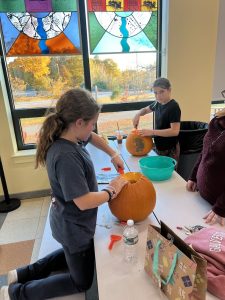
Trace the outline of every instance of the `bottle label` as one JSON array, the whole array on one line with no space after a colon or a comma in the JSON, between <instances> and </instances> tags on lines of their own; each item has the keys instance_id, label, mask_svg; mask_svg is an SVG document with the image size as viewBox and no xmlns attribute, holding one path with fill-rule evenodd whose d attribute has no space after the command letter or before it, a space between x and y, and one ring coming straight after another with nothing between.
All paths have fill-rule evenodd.
<instances>
[{"instance_id":1,"label":"bottle label","mask_svg":"<svg viewBox=\"0 0 225 300\"><path fill-rule=\"evenodd\" d=\"M125 237L124 235L123 239L124 237L124 243L128 245L134 245L138 243L138 236L132 237Z\"/></svg>"}]
</instances>

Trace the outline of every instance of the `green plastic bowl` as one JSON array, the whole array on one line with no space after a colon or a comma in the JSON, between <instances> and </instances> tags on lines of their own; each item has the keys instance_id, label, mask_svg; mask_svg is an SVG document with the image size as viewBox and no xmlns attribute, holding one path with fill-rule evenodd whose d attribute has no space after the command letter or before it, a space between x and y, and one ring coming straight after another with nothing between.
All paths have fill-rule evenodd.
<instances>
[{"instance_id":1,"label":"green plastic bowl","mask_svg":"<svg viewBox=\"0 0 225 300\"><path fill-rule=\"evenodd\" d=\"M153 181L161 181L169 179L171 177L176 165L176 160L170 157L164 156L151 156L149 157L144 157L140 159L139 160L139 165L142 172L146 177Z\"/></svg>"}]
</instances>

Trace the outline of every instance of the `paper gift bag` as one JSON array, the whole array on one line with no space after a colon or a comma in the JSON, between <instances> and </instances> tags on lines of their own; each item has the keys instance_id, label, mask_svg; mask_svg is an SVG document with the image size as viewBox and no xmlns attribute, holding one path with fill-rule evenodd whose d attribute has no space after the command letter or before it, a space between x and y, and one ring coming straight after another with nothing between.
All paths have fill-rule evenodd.
<instances>
[{"instance_id":1,"label":"paper gift bag","mask_svg":"<svg viewBox=\"0 0 225 300\"><path fill-rule=\"evenodd\" d=\"M207 263L205 259L191 248L168 227L161 221L161 228L149 225L148 229L147 242L145 261L145 270L153 280L155 284L159 286L168 298L172 300L192 299L201 300L205 299L207 286L206 269Z\"/></svg>"}]
</instances>

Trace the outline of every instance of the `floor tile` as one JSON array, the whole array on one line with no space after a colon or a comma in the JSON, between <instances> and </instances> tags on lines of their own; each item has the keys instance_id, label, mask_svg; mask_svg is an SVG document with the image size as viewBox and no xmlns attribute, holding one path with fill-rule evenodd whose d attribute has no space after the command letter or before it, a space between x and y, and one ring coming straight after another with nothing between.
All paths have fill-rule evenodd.
<instances>
[{"instance_id":1,"label":"floor tile","mask_svg":"<svg viewBox=\"0 0 225 300\"><path fill-rule=\"evenodd\" d=\"M30 263L31 258L34 244L34 240L27 240L29 241L24 241L20 242L7 244L3 245L0 246L1 251L0 252L0 273L1 275L6 274L11 270L15 269L24 265L26 265Z\"/></svg>"},{"instance_id":2,"label":"floor tile","mask_svg":"<svg viewBox=\"0 0 225 300\"><path fill-rule=\"evenodd\" d=\"M1 227L4 222L7 215L7 213L0 213L0 229Z\"/></svg>"},{"instance_id":3,"label":"floor tile","mask_svg":"<svg viewBox=\"0 0 225 300\"><path fill-rule=\"evenodd\" d=\"M35 239L38 227L39 221L39 216L38 218L34 218L30 219L30 218L25 219L21 219L9 221L7 221L7 217L0 231L0 244L4 244L22 241Z\"/></svg>"},{"instance_id":4,"label":"floor tile","mask_svg":"<svg viewBox=\"0 0 225 300\"><path fill-rule=\"evenodd\" d=\"M16 220L16 221L20 219L35 218L39 217L41 212L43 201L43 199L41 198L37 198L35 199L22 200L21 202L21 206L17 209L9 213L8 214L5 221L7 222L10 221Z\"/></svg>"}]
</instances>

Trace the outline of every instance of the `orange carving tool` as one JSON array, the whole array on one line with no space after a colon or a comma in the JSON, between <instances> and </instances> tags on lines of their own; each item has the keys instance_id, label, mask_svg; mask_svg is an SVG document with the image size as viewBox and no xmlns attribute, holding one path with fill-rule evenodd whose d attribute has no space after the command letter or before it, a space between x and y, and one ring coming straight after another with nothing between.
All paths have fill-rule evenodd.
<instances>
[{"instance_id":1,"label":"orange carving tool","mask_svg":"<svg viewBox=\"0 0 225 300\"><path fill-rule=\"evenodd\" d=\"M122 238L123 237L119 235L115 235L114 234L110 235L110 242L108 248L110 251L113 247L114 243L121 240Z\"/></svg>"},{"instance_id":2,"label":"orange carving tool","mask_svg":"<svg viewBox=\"0 0 225 300\"><path fill-rule=\"evenodd\" d=\"M105 167L100 170L104 171L110 171L111 169L111 167Z\"/></svg>"},{"instance_id":3,"label":"orange carving tool","mask_svg":"<svg viewBox=\"0 0 225 300\"><path fill-rule=\"evenodd\" d=\"M124 169L120 168L118 168L118 173L120 174L124 174Z\"/></svg>"}]
</instances>

